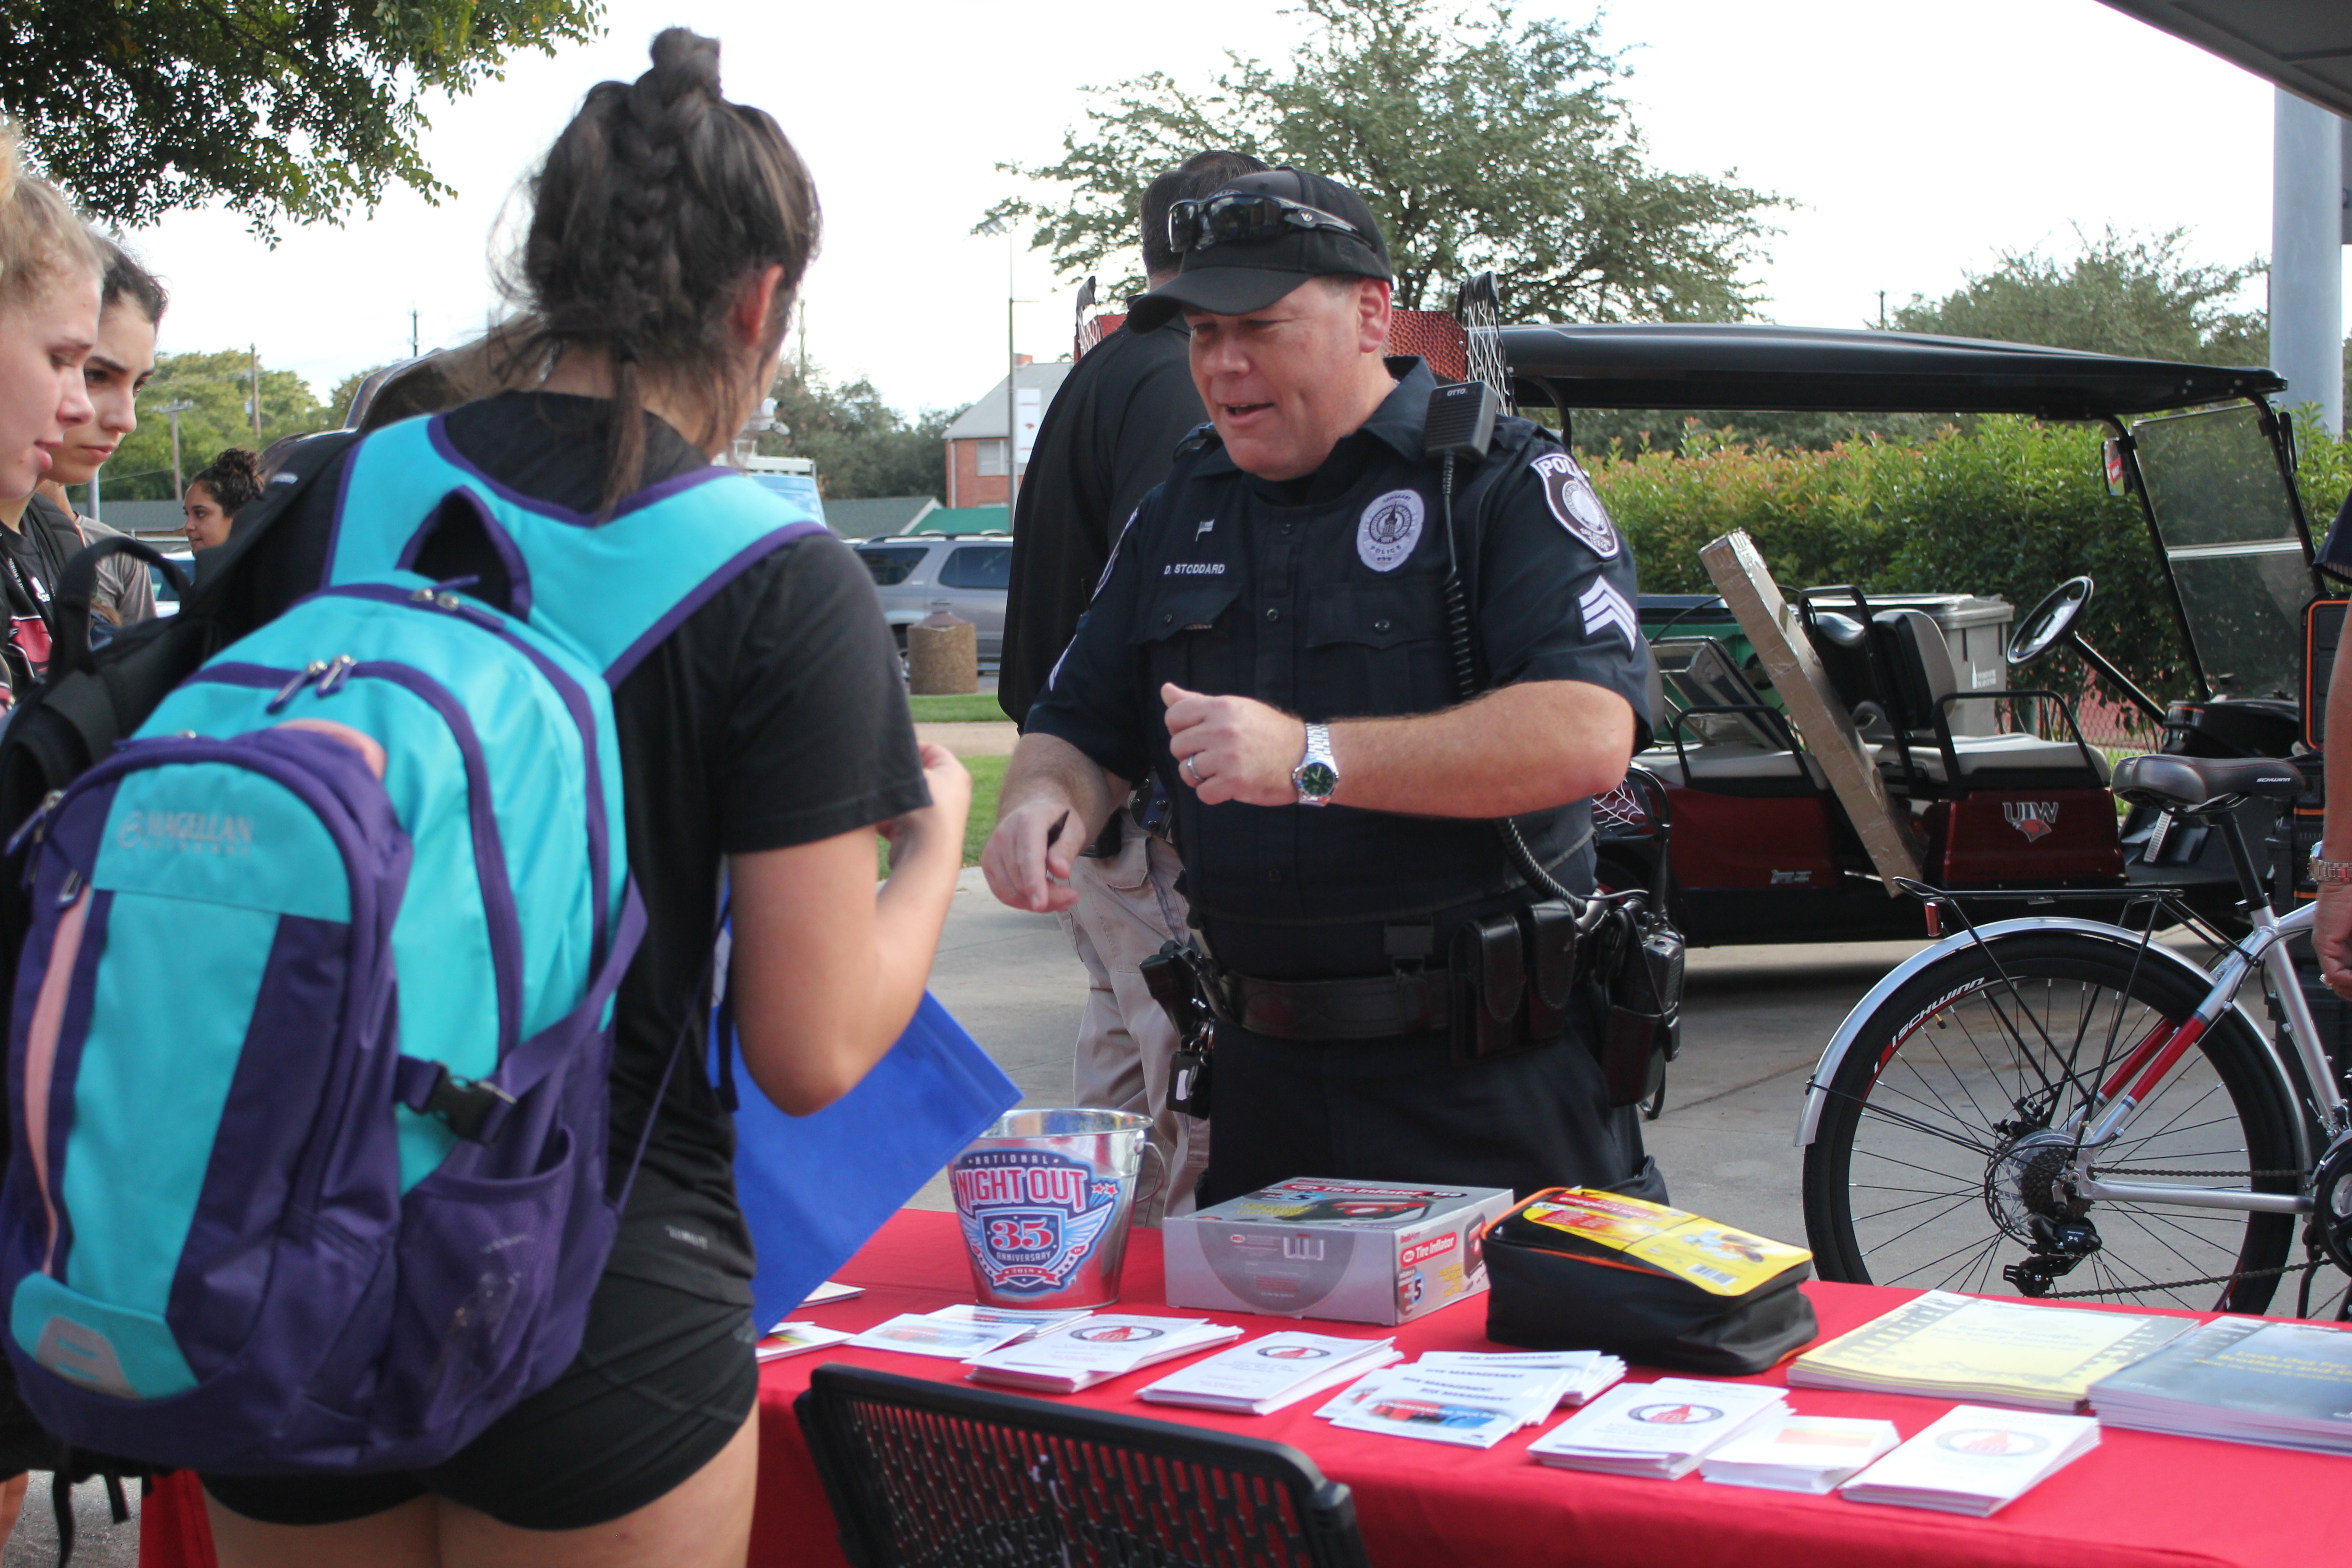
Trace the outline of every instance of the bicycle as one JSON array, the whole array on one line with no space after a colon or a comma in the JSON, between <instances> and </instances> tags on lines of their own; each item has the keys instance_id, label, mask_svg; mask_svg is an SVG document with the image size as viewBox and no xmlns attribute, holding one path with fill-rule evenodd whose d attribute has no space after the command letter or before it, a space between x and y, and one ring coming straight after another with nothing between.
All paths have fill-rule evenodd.
<instances>
[{"instance_id":1,"label":"bicycle","mask_svg":"<svg viewBox=\"0 0 2352 1568\"><path fill-rule=\"evenodd\" d=\"M2300 987L2287 941L2312 927L2313 907L2274 914L2233 810L2252 798L2291 799L2306 787L2299 771L2281 762L2159 755L2128 758L2114 771L2116 796L2169 812L2174 825L2224 834L2252 928L2234 940L2189 910L2173 888L2001 893L2002 900L2124 899L2123 924L2052 915L1970 924L1966 896L1905 880L1898 885L1960 928L1895 968L1858 1004L1828 1045L1809 1082L1802 1122L1804 1220L1823 1279L2260 1313L2289 1274L2302 1273L2297 1316L2308 1316L2314 1276L2324 1262L2352 1274L2352 1114ZM2216 950L2207 968L2158 938L2162 924L2182 924ZM2276 1035L2257 1029L2237 995L2259 973ZM2303 1261L2290 1261L2298 1215L2305 1220Z\"/></svg>"}]
</instances>

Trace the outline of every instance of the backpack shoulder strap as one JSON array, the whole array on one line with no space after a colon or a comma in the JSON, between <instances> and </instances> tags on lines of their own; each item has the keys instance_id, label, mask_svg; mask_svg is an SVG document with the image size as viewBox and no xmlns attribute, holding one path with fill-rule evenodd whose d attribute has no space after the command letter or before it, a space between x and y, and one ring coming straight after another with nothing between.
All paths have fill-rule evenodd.
<instances>
[{"instance_id":1,"label":"backpack shoulder strap","mask_svg":"<svg viewBox=\"0 0 2352 1568\"><path fill-rule=\"evenodd\" d=\"M332 585L410 569L431 534L458 509L487 535L509 577L509 611L569 645L615 686L671 631L740 574L776 550L826 529L805 507L721 466L697 469L638 491L604 521L522 495L479 470L449 442L440 415L392 426L366 439L350 463L330 553L327 582Z\"/></svg>"}]
</instances>

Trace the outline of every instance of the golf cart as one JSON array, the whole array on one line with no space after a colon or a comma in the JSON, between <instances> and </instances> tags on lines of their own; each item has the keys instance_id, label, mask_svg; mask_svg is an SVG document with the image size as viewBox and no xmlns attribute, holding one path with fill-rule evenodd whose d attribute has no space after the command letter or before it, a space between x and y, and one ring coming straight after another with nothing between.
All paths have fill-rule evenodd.
<instances>
[{"instance_id":1,"label":"golf cart","mask_svg":"<svg viewBox=\"0 0 2352 1568\"><path fill-rule=\"evenodd\" d=\"M2306 607L2319 592L2308 528L2294 486L2292 422L2269 403L2285 385L2269 371L2168 363L2019 345L1894 333L1738 325L1513 326L1501 331L1514 393L1523 408L1554 407L1571 432L1578 410L1630 409L2018 415L2105 424L2109 489L2136 499L2157 550L2196 696L2159 704L2095 652L2076 629L2095 589L2087 577L2060 584L2016 625L2000 661L1955 647L1927 603L1874 596L1849 585L1780 593L1707 553L1720 597L1644 605L1654 664L1654 745L1635 761L1664 784L1672 847L1632 789L1599 802L1601 879L1616 887L1665 883L1673 914L1693 945L1858 940L1922 935L1921 905L1889 894L1898 874L1967 893L1983 920L2025 913L2065 898L2073 913L2112 919L2147 885L2178 888L2199 915L2229 924L2239 897L2222 837L2141 808L2119 820L2105 752L2084 737L2074 703L2030 678L2032 668L2065 649L2092 667L2106 697L2135 709L2163 750L2205 756L2289 756L2302 734L2296 692ZM2249 837L2270 844L2286 900L2300 870L2294 816L2255 802ZM1734 620L1754 644L1774 634L1751 617L1779 613L1784 633L1778 684L1760 650L1726 634ZM2315 830L2315 804L2294 808Z\"/></svg>"}]
</instances>

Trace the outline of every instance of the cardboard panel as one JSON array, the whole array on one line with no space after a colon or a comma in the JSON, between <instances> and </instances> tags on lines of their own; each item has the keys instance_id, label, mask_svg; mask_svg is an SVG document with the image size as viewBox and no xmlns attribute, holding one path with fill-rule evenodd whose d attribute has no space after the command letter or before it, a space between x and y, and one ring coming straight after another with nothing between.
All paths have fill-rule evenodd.
<instances>
[{"instance_id":1,"label":"cardboard panel","mask_svg":"<svg viewBox=\"0 0 2352 1568\"><path fill-rule=\"evenodd\" d=\"M1783 600L1750 536L1740 531L1711 542L1699 552L1717 590L1727 604L1786 705L1788 715L1817 761L1891 896L1897 895L1890 878L1922 878L1922 856L1905 811L1892 801L1848 710L1839 702L1794 610Z\"/></svg>"}]
</instances>

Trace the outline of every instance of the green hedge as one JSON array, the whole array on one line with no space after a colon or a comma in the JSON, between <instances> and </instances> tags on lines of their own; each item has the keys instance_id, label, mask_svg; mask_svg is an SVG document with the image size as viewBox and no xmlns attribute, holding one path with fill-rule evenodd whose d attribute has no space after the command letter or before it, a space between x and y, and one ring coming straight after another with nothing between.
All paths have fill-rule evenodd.
<instances>
[{"instance_id":1,"label":"green hedge","mask_svg":"<svg viewBox=\"0 0 2352 1568\"><path fill-rule=\"evenodd\" d=\"M2083 628L2092 643L2158 697L2185 695L2189 684L2158 560L2136 501L2109 497L2101 474L2102 426L2053 426L2008 416L1982 418L1919 441L1856 440L1817 451L1750 446L1704 431L1686 432L1679 452L1621 449L1588 460L1595 486L1635 549L1645 592L1712 592L1697 552L1706 542L1738 528L1752 534L1783 589L1847 582L1878 592L1961 592L2006 597L2021 614L2061 581L2082 573L2095 577L2098 592ZM2303 437L2299 482L2315 536L2325 530L2352 482L2352 450L2319 433ZM2073 688L2079 673L2069 658L2040 672L2050 683Z\"/></svg>"}]
</instances>

